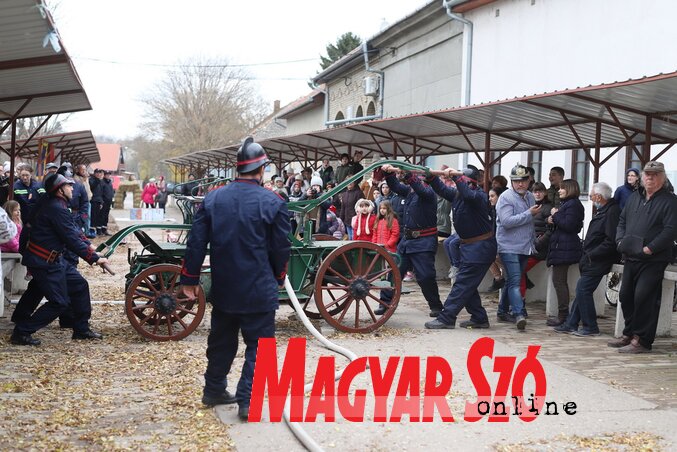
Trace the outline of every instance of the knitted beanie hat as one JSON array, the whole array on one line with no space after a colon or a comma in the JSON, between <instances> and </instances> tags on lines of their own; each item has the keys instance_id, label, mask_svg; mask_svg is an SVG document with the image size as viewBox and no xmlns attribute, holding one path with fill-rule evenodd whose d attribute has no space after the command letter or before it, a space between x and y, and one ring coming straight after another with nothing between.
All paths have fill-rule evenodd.
<instances>
[{"instance_id":1,"label":"knitted beanie hat","mask_svg":"<svg viewBox=\"0 0 677 452\"><path fill-rule=\"evenodd\" d=\"M323 187L323 181L321 177L317 176L313 176L311 179L310 185L312 186L317 185L321 187Z\"/></svg>"},{"instance_id":2,"label":"knitted beanie hat","mask_svg":"<svg viewBox=\"0 0 677 452\"><path fill-rule=\"evenodd\" d=\"M356 202L355 206L356 218L357 216L356 232L359 236L362 226L361 221L363 216L359 212L359 207L365 203L369 205L369 208L366 220L365 228L364 232L368 235L372 234L369 229L369 221L372 213L374 209L374 203L368 199L362 198Z\"/></svg>"}]
</instances>

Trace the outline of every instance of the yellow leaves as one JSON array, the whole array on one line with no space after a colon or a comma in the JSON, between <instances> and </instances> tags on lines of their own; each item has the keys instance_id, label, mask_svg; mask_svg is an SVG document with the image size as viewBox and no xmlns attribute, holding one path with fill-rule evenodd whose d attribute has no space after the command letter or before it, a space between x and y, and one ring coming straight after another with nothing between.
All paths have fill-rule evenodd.
<instances>
[{"instance_id":1,"label":"yellow leaves","mask_svg":"<svg viewBox=\"0 0 677 452\"><path fill-rule=\"evenodd\" d=\"M0 392L3 393L21 393L22 391L22 387L20 383L21 382L6 382L1 384L0 385Z\"/></svg>"},{"instance_id":2,"label":"yellow leaves","mask_svg":"<svg viewBox=\"0 0 677 452\"><path fill-rule=\"evenodd\" d=\"M74 341L70 339L71 330L61 330L56 322L35 335L44 341L38 349L13 347L7 344L0 345L0 359L2 366L0 377L0 417L3 421L3 433L0 437L0 451L16 448L31 450L166 450L226 450L233 447L224 424L209 410L203 409L200 402L206 359L205 354L207 326L200 327L190 338L180 342L162 343L144 340L130 327L121 305L93 305L92 327L105 335L104 341ZM237 372L230 379L234 385L238 377ZM241 368L241 362L235 362L234 369Z\"/></svg>"},{"instance_id":3,"label":"yellow leaves","mask_svg":"<svg viewBox=\"0 0 677 452\"><path fill-rule=\"evenodd\" d=\"M547 446L547 450L579 450L612 451L620 450L638 452L658 451L664 449L664 443L662 437L646 432L630 432L626 433L610 433L591 436L565 435L561 434L548 440L524 441L519 443L494 445L496 451L503 452L516 452L542 450Z\"/></svg>"}]
</instances>

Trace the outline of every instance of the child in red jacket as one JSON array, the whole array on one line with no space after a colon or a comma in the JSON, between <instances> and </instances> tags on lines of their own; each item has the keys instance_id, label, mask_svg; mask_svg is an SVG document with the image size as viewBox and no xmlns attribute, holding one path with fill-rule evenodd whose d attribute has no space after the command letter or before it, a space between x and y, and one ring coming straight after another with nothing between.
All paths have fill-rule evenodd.
<instances>
[{"instance_id":1,"label":"child in red jacket","mask_svg":"<svg viewBox=\"0 0 677 452\"><path fill-rule=\"evenodd\" d=\"M353 240L373 241L372 239L374 228L375 218L372 214L374 207L374 205L372 201L363 198L358 200L355 206L356 215L352 218L351 223L353 230Z\"/></svg>"},{"instance_id":2,"label":"child in red jacket","mask_svg":"<svg viewBox=\"0 0 677 452\"><path fill-rule=\"evenodd\" d=\"M390 202L384 199L379 205L379 210L374 227L373 241L374 243L384 245L387 250L393 253L397 252L397 244L399 240L400 227L395 213Z\"/></svg>"}]
</instances>

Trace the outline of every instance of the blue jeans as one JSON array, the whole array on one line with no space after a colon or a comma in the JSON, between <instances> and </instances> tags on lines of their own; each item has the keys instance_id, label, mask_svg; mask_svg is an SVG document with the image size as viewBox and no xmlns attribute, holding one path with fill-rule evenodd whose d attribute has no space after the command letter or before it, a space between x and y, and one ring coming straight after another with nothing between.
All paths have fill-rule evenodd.
<instances>
[{"instance_id":1,"label":"blue jeans","mask_svg":"<svg viewBox=\"0 0 677 452\"><path fill-rule=\"evenodd\" d=\"M578 329L579 322L582 323L583 329L591 332L598 333L599 329L597 323L596 309L595 308L593 294L605 274L591 274L582 272L576 286L576 293L566 325L574 330Z\"/></svg>"},{"instance_id":2,"label":"blue jeans","mask_svg":"<svg viewBox=\"0 0 677 452\"><path fill-rule=\"evenodd\" d=\"M345 224L346 229L346 233L348 236L348 240L353 240L353 230L352 226Z\"/></svg>"},{"instance_id":3,"label":"blue jeans","mask_svg":"<svg viewBox=\"0 0 677 452\"><path fill-rule=\"evenodd\" d=\"M459 268L461 264L460 238L457 234L453 234L444 240L443 245L452 266Z\"/></svg>"},{"instance_id":4,"label":"blue jeans","mask_svg":"<svg viewBox=\"0 0 677 452\"><path fill-rule=\"evenodd\" d=\"M514 316L518 316L522 314L524 307L524 303L520 291L520 285L521 279L526 267L529 256L520 254L508 253L498 253L506 271L505 281L505 285L502 291L497 314L500 315L507 315L510 308Z\"/></svg>"},{"instance_id":5,"label":"blue jeans","mask_svg":"<svg viewBox=\"0 0 677 452\"><path fill-rule=\"evenodd\" d=\"M87 236L91 235L91 204L87 202L87 217L85 221L84 231Z\"/></svg>"}]
</instances>

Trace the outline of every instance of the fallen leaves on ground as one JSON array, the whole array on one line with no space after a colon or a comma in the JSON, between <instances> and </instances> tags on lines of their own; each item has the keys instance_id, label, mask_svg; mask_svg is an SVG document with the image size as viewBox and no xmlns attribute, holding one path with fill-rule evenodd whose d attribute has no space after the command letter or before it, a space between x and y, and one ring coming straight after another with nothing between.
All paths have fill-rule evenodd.
<instances>
[{"instance_id":1,"label":"fallen leaves on ground","mask_svg":"<svg viewBox=\"0 0 677 452\"><path fill-rule=\"evenodd\" d=\"M202 378L206 365L205 350L207 330L203 324L189 339L177 342L150 342L140 337L129 325L122 306L96 305L93 309L92 326L106 335L104 341L74 341L70 339L70 330L61 330L54 324L36 334L44 343L39 347L16 347L7 344L7 334L0 341L0 404L2 408L0 428L0 450L24 449L45 450L225 450L233 447L225 425L201 404ZM238 369L242 362L234 364Z\"/></svg>"},{"instance_id":2,"label":"fallen leaves on ground","mask_svg":"<svg viewBox=\"0 0 677 452\"><path fill-rule=\"evenodd\" d=\"M662 437L646 432L628 432L626 433L609 433L592 436L564 435L558 435L549 440L531 441L525 441L518 443L493 446L496 451L503 452L522 452L548 449L549 450L571 450L614 451L637 452L660 451L664 450L664 442Z\"/></svg>"}]
</instances>

